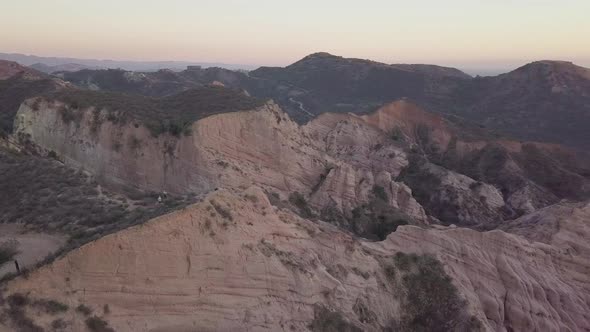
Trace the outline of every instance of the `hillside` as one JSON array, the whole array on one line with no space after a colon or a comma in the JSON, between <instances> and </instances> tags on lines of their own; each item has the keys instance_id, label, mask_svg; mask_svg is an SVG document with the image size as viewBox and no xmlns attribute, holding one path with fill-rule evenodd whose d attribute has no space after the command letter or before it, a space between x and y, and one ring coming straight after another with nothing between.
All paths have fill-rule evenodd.
<instances>
[{"instance_id":1,"label":"hillside","mask_svg":"<svg viewBox=\"0 0 590 332\"><path fill-rule=\"evenodd\" d=\"M33 102L33 107L38 109L41 102L60 103L60 114L64 122L78 122L83 116L83 112L93 108L93 114L94 127L100 127L101 122L105 120L116 123L139 122L149 128L153 135L157 136L161 133L168 133L178 136L189 133L189 128L196 120L214 114L252 109L262 105L264 101L248 96L236 90L214 86L206 86L184 91L174 95L160 98L152 98L143 96L113 92L109 92L75 89L64 89L45 95Z\"/></svg>"},{"instance_id":2,"label":"hillside","mask_svg":"<svg viewBox=\"0 0 590 332\"><path fill-rule=\"evenodd\" d=\"M472 78L451 68L422 65L389 65L316 53L286 68L262 68L249 74L213 69L189 68L182 72L163 71L143 73L114 70L87 70L63 74L79 87L55 77L30 79L17 73L2 82L8 91L23 90L23 94L6 94L12 104L24 100L6 112L12 125L0 140L0 274L15 271L17 258L24 270L0 281L0 331L84 330L97 331L289 330L298 331L488 331L589 330L590 250L585 240L590 230L590 154L565 145L513 139L486 128L461 113L458 102L453 114L436 114L461 91L475 103L481 96L466 87L495 78ZM539 81L550 72L567 72L571 81L552 78L560 86L576 84L571 96L585 95L584 69L551 62L549 70L524 68L503 78L537 94L529 80ZM49 82L54 89L29 89L36 82ZM345 112L341 100L351 100L354 112ZM503 84L487 94L501 95ZM400 92L415 95L399 99ZM308 105L319 105L312 114Z\"/></svg>"},{"instance_id":3,"label":"hillside","mask_svg":"<svg viewBox=\"0 0 590 332\"><path fill-rule=\"evenodd\" d=\"M96 178L89 174L66 167L52 151L47 157L30 155L26 151L20 152L11 151L0 147L0 229L12 234L8 239L14 241L18 252L17 257L23 270L34 267L38 263L47 263L60 254L78 247L82 244L127 227L141 223L191 202L187 196L168 195L162 204L157 203L158 193L138 190L129 186L121 190L111 190L99 184ZM28 241L27 234L37 234L38 239L60 237L65 240L49 252L35 252L35 242ZM1 227L15 225L19 231L12 233ZM0 278L4 277L5 270L15 272L11 269L0 269ZM0 248L3 243L5 234L0 234Z\"/></svg>"},{"instance_id":4,"label":"hillside","mask_svg":"<svg viewBox=\"0 0 590 332\"><path fill-rule=\"evenodd\" d=\"M539 61L524 66L509 73L491 77L472 77L456 69L430 65L395 64L389 65L368 60L344 58L326 53L314 53L286 67L262 67L247 74L217 68L193 69L180 72L162 71L154 73L137 73L113 70L85 71L59 74L66 80L85 88L158 96L174 94L187 89L205 85L217 81L229 87L242 89L259 98L275 100L297 123L304 123L325 112L343 112L364 113L373 111L390 102L404 98L413 101L429 111L440 113L452 120L472 123L515 139L558 143L577 148L589 148L590 138L586 127L590 116L590 70L567 62L553 61Z\"/></svg>"},{"instance_id":5,"label":"hillside","mask_svg":"<svg viewBox=\"0 0 590 332\"><path fill-rule=\"evenodd\" d=\"M80 71L86 69L100 69L97 67L92 67L79 64L75 63L68 63L56 65L47 65L43 63L36 63L29 66L31 68L47 74L52 74L58 72L73 72Z\"/></svg>"},{"instance_id":6,"label":"hillside","mask_svg":"<svg viewBox=\"0 0 590 332\"><path fill-rule=\"evenodd\" d=\"M588 294L589 249L587 245L589 210L587 204L564 215L548 244L532 243L522 238L499 231L482 233L460 228L423 229L405 225L384 241L376 243L354 238L328 225L303 219L286 210L272 205L263 190L253 187L240 192L220 191L211 194L198 204L90 243L47 266L31 273L28 279L21 278L8 283L2 310L8 315L4 327L26 320L30 325L48 327L57 319L72 330L81 330L98 322L117 331L175 331L250 330L273 331L285 329L296 331L458 330L466 331L584 330L590 328ZM62 311L43 311L48 300L61 305ZM583 226L577 233L569 231Z\"/></svg>"},{"instance_id":7,"label":"hillside","mask_svg":"<svg viewBox=\"0 0 590 332\"><path fill-rule=\"evenodd\" d=\"M455 86L458 82L469 79L468 75L454 69L432 66L408 65L389 65L367 60L343 58L326 53L316 53L284 68L275 68L263 67L251 72L249 76L254 78L273 82L272 88L265 91L254 90L254 94L266 94L278 102L298 121L307 121L312 117L325 112L349 112L362 113L374 110L387 103L402 98L408 98L414 101L420 101L426 104L437 103L439 98L444 98L444 90Z\"/></svg>"},{"instance_id":8,"label":"hillside","mask_svg":"<svg viewBox=\"0 0 590 332\"><path fill-rule=\"evenodd\" d=\"M479 77L454 92L451 104L447 105L448 111L483 124L488 128L495 129L524 140L535 140L560 143L583 149L590 149L590 132L587 127L590 122L590 69L580 67L568 62L554 61L539 61L524 66L509 73L493 77Z\"/></svg>"},{"instance_id":9,"label":"hillside","mask_svg":"<svg viewBox=\"0 0 590 332\"><path fill-rule=\"evenodd\" d=\"M57 57L50 57L13 53L0 53L0 59L16 62L24 66L29 66L40 63L49 66L60 66L74 63L94 68L121 69L133 71L156 71L162 69L182 70L188 66L217 67L221 67L231 69L250 69L251 66L246 65L222 63L198 62L174 61L133 61L117 60L97 59L79 58Z\"/></svg>"},{"instance_id":10,"label":"hillside","mask_svg":"<svg viewBox=\"0 0 590 332\"><path fill-rule=\"evenodd\" d=\"M72 109L72 100L55 98L34 108L32 100L24 104L19 111L16 134L46 150L52 151L73 166L82 167L113 183L129 183L142 189L180 193L204 193L216 187L230 188L257 185L290 200L307 217L318 216L366 237L382 239L400 223L426 224L432 221L483 229L494 229L505 221L565 199L578 200L590 199L590 157L564 147L491 138L480 130L467 135L464 128L407 102L395 102L367 115L325 113L304 125L297 124L274 103L252 104L249 112L238 112L240 104L228 105L234 112L203 117L194 103L186 103L194 113L171 107L176 111L160 113L150 105L133 108L127 99L121 104L126 111L121 113L96 113L95 109L118 109L105 104L111 98L94 100L92 104L78 104ZM162 114L169 116L170 125L187 118L179 130L153 130L152 121ZM105 98L111 94L92 92L96 98ZM383 216L381 223L373 224L372 217ZM224 88L211 88L218 92L231 91ZM64 109L74 115L64 117Z\"/></svg>"},{"instance_id":11,"label":"hillside","mask_svg":"<svg viewBox=\"0 0 590 332\"><path fill-rule=\"evenodd\" d=\"M64 83L50 78L39 72L19 65L13 62L5 61L0 60L0 137L12 133L14 117L20 105L27 99L41 94L59 89Z\"/></svg>"}]
</instances>

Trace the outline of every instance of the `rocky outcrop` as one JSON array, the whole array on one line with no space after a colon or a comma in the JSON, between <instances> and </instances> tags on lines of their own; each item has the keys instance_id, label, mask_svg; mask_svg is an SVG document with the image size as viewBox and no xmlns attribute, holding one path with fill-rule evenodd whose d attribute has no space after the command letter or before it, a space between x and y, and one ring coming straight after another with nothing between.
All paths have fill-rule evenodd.
<instances>
[{"instance_id":1,"label":"rocky outcrop","mask_svg":"<svg viewBox=\"0 0 590 332\"><path fill-rule=\"evenodd\" d=\"M398 252L425 254L437 257L467 303L464 314L473 328L492 331L579 330L589 329L590 264L587 245L582 239L589 237L587 224L579 234L567 232L568 241L553 241L548 244L530 242L524 238L499 231L481 233L469 229L455 228L422 229L414 226L402 226L384 241L376 243L357 240L331 226L302 219L289 211L272 207L261 189L251 188L240 194L222 190L209 195L204 201L147 223L110 235L81 247L53 263L30 274L29 278L10 281L4 296L19 293L35 298L53 299L74 308L80 304L88 306L118 331L252 330L258 331L287 329L302 332L314 325L318 307L326 308L362 330L372 331L395 326L407 312L404 304L405 284L395 283L395 276L406 273L401 263L392 264ZM72 309L61 316L73 330L83 330L84 319ZM577 226L590 220L589 209L578 210L585 218L574 218L569 221ZM39 325L50 324L42 314L33 318ZM418 256L409 255L405 264L411 264ZM575 252L567 248L577 241L579 247ZM109 309L105 314L102 309L106 304Z\"/></svg>"},{"instance_id":2,"label":"rocky outcrop","mask_svg":"<svg viewBox=\"0 0 590 332\"><path fill-rule=\"evenodd\" d=\"M254 110L212 115L194 122L190 127L190 135L154 134L137 120L115 123L111 121L107 110L72 110L58 101L44 102L35 111L30 100L21 106L16 121L16 134L62 156L67 164L86 169L108 182L173 193L204 193L218 187L239 188L258 185L285 198L296 192L303 194L310 205L320 214L327 209L350 219L353 209L370 203L373 189L384 190L390 205L420 223L426 223L428 218L420 205L427 207L429 215L446 223L491 229L506 219L512 219L556 202L561 198L584 199L590 197L590 179L585 175L590 169L590 163L571 150L550 144L526 143L493 139L472 128L461 128L439 116L429 113L406 101L391 103L370 114L363 115L326 113L302 126L294 122L275 104L270 102ZM427 167L411 164L408 155L425 159ZM415 178L404 176L413 172L421 175Z\"/></svg>"},{"instance_id":3,"label":"rocky outcrop","mask_svg":"<svg viewBox=\"0 0 590 332\"><path fill-rule=\"evenodd\" d=\"M408 189L393 180L407 164L406 153L380 130L353 115L329 120L323 118L301 127L293 121L271 101L257 110L214 115L200 120L191 125L191 135L178 137L163 134L155 137L144 127L138 123L114 124L108 120L106 112L98 113L91 109L78 113L76 120L64 121L62 104L45 102L37 111L28 103L23 104L16 118L16 135L34 142L46 150L55 152L68 164L88 170L100 178L111 183L137 186L145 189L178 193L204 193L218 187L243 188L254 184L287 197L295 191L311 197L311 203L319 210L327 206L336 206L342 213L349 214L351 209L368 201L367 190L377 185L386 188L392 205L420 222L426 219L424 211L412 197Z\"/></svg>"},{"instance_id":4,"label":"rocky outcrop","mask_svg":"<svg viewBox=\"0 0 590 332\"><path fill-rule=\"evenodd\" d=\"M440 166L429 163L425 163L406 170L399 179L414 188L414 195L424 206L430 215L436 216L446 223L472 227L480 229L495 229L505 217L506 205L502 193L495 187L489 184L476 181L464 175L449 170Z\"/></svg>"}]
</instances>

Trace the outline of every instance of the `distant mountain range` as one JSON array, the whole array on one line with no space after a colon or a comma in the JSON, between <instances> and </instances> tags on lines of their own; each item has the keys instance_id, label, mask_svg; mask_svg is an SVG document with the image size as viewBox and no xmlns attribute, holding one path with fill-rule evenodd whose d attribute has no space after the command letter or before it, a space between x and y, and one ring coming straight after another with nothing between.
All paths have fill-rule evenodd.
<instances>
[{"instance_id":1,"label":"distant mountain range","mask_svg":"<svg viewBox=\"0 0 590 332\"><path fill-rule=\"evenodd\" d=\"M255 67L247 65L218 63L196 62L174 61L126 61L108 60L86 59L59 57L44 57L14 53L0 53L0 59L4 60L13 61L25 66L30 66L35 65L38 70L50 73L56 71L64 70L73 71L68 69L68 67L82 69L91 69L104 68L121 69L133 71L155 71L160 69L183 70L189 66L218 67L236 70L241 69L246 70L255 69ZM61 66L65 67L59 68Z\"/></svg>"},{"instance_id":2,"label":"distant mountain range","mask_svg":"<svg viewBox=\"0 0 590 332\"><path fill-rule=\"evenodd\" d=\"M590 331L590 154L590 70L568 62L537 61L500 76L474 78L457 69L430 65L388 64L316 52L287 67L265 67L246 72L217 68L190 67L185 70L130 71L119 69L76 69L76 65L45 65L65 70L47 74L11 61L0 61L0 331L53 331L57 330L136 331L292 330L299 331Z\"/></svg>"},{"instance_id":3,"label":"distant mountain range","mask_svg":"<svg viewBox=\"0 0 590 332\"><path fill-rule=\"evenodd\" d=\"M408 99L430 111L440 113L457 121L473 123L518 139L561 143L580 148L590 148L590 70L570 62L556 61L539 61L531 63L505 74L486 77L473 77L457 69L432 65L385 64L368 60L346 58L324 53L314 53L286 67L262 67L247 73L243 73L220 68L197 68L176 72L168 70L153 72L134 72L119 70L83 70L75 72L62 72L56 74L67 81L84 88L144 95L158 97L172 94L218 81L229 87L242 89L256 97L275 100L292 118L301 123L306 122L318 115L327 112L348 113L364 113L372 111L393 100Z\"/></svg>"}]
</instances>

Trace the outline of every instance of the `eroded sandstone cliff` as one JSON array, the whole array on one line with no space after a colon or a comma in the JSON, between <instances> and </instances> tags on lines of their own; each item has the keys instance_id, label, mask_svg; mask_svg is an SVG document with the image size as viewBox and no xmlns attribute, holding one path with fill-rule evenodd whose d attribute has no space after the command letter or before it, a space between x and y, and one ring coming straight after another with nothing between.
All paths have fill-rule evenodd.
<instances>
[{"instance_id":1,"label":"eroded sandstone cliff","mask_svg":"<svg viewBox=\"0 0 590 332\"><path fill-rule=\"evenodd\" d=\"M440 228L423 229L413 226L403 226L381 243L355 239L332 226L303 219L286 210L272 206L261 189L253 187L241 193L221 190L211 194L202 202L90 243L23 278L10 282L3 296L7 298L16 293L33 298L51 299L68 305L71 309L54 317L30 307L25 310L38 326L46 326L58 316L73 330L83 330L86 317L73 309L83 304L117 331L278 330L307 330L329 322L318 322L318 310L334 313L336 324L349 324L368 331L398 326L408 314L411 304L406 296L411 290L403 277L415 269L412 264L421 261L421 253L440 259L466 305L454 303L461 311L452 310L441 326L496 331L572 330L578 331L590 329L590 273L589 249L584 241L589 235L590 205L581 205L560 217L559 228L548 243L530 242L524 238L499 231L481 232L459 228ZM430 299L447 299L437 293L446 285L437 283L428 295ZM9 318L4 323L4 330L11 330ZM569 231L574 224L578 232ZM441 312L427 312L435 316Z\"/></svg>"},{"instance_id":2,"label":"eroded sandstone cliff","mask_svg":"<svg viewBox=\"0 0 590 332\"><path fill-rule=\"evenodd\" d=\"M297 124L275 104L270 102L254 110L212 115L194 122L182 135L156 134L145 126L140 119L133 118L122 121L110 109L75 109L70 105L55 101L30 100L22 105L15 121L15 136L55 153L68 164L85 169L107 182L138 187L147 190L202 194L219 187L242 188L255 184L284 198L296 193L302 194L309 206L322 218L350 224L354 208L370 208L375 199L375 190L384 192L383 199L393 208L420 224L431 222L436 218L447 224L463 225L483 229L493 229L504 221L555 203L564 198L580 200L590 198L590 159L582 153L555 145L509 141L494 138L477 128L461 127L405 101L394 102L368 115L325 113L303 126Z\"/></svg>"}]
</instances>

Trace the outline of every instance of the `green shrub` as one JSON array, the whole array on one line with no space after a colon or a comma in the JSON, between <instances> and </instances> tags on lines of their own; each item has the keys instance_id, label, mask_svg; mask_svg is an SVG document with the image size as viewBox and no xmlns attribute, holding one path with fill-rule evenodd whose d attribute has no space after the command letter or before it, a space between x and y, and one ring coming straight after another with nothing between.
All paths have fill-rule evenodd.
<instances>
[{"instance_id":1,"label":"green shrub","mask_svg":"<svg viewBox=\"0 0 590 332\"><path fill-rule=\"evenodd\" d=\"M80 305L76 307L76 312L80 313L85 316L87 316L91 314L92 313L92 309L89 307L83 304L80 304Z\"/></svg>"},{"instance_id":2,"label":"green shrub","mask_svg":"<svg viewBox=\"0 0 590 332\"><path fill-rule=\"evenodd\" d=\"M22 307L11 306L6 312L12 323L12 326L15 328L16 332L44 332L44 329L33 322L33 320L28 317Z\"/></svg>"},{"instance_id":3,"label":"green shrub","mask_svg":"<svg viewBox=\"0 0 590 332\"><path fill-rule=\"evenodd\" d=\"M313 213L307 202L307 201L303 195L298 192L294 192L289 195L289 202L295 206L298 210L300 215L304 218L309 218L313 217Z\"/></svg>"},{"instance_id":4,"label":"green shrub","mask_svg":"<svg viewBox=\"0 0 590 332\"><path fill-rule=\"evenodd\" d=\"M369 203L355 208L352 212L352 217L350 218L351 230L355 233L369 239L381 241L385 240L389 234L396 231L398 226L412 224L412 219L398 209L391 206L387 201L377 197L378 193Z\"/></svg>"},{"instance_id":5,"label":"green shrub","mask_svg":"<svg viewBox=\"0 0 590 332\"><path fill-rule=\"evenodd\" d=\"M375 196L379 199L380 199L384 201L388 201L388 196L383 186L374 185L372 191Z\"/></svg>"},{"instance_id":6,"label":"green shrub","mask_svg":"<svg viewBox=\"0 0 590 332\"><path fill-rule=\"evenodd\" d=\"M345 320L340 312L334 312L329 310L321 305L317 304L314 308L314 320L310 323L309 329L314 332L361 332L362 330L356 326Z\"/></svg>"},{"instance_id":7,"label":"green shrub","mask_svg":"<svg viewBox=\"0 0 590 332\"><path fill-rule=\"evenodd\" d=\"M399 329L406 331L441 331L462 330L471 331L479 329L480 325L479 321L468 314L466 307L466 301L461 298L457 289L454 285L450 276L446 273L442 264L439 260L427 254L421 255L398 252L394 257L394 263L401 273L400 278L402 285L406 291L402 303L402 315Z\"/></svg>"},{"instance_id":8,"label":"green shrub","mask_svg":"<svg viewBox=\"0 0 590 332\"><path fill-rule=\"evenodd\" d=\"M69 308L67 305L54 300L35 300L32 305L38 308L51 315L54 315L59 313L66 312Z\"/></svg>"},{"instance_id":9,"label":"green shrub","mask_svg":"<svg viewBox=\"0 0 590 332\"><path fill-rule=\"evenodd\" d=\"M391 130L390 135L391 139L395 141L399 141L403 139L403 133L399 127L395 127Z\"/></svg>"},{"instance_id":10,"label":"green shrub","mask_svg":"<svg viewBox=\"0 0 590 332\"><path fill-rule=\"evenodd\" d=\"M13 307L20 307L27 306L30 302L29 297L20 293L15 293L11 295L7 298L7 300L8 304Z\"/></svg>"},{"instance_id":11,"label":"green shrub","mask_svg":"<svg viewBox=\"0 0 590 332\"><path fill-rule=\"evenodd\" d=\"M109 327L107 322L101 318L96 316L94 316L86 319L85 323L89 330L93 332L114 332L114 328Z\"/></svg>"},{"instance_id":12,"label":"green shrub","mask_svg":"<svg viewBox=\"0 0 590 332\"><path fill-rule=\"evenodd\" d=\"M250 195L249 194L245 195L245 198L250 201L254 203L257 203L258 201L258 197L254 195Z\"/></svg>"},{"instance_id":13,"label":"green shrub","mask_svg":"<svg viewBox=\"0 0 590 332\"><path fill-rule=\"evenodd\" d=\"M210 201L211 204L214 208L217 213L225 219L232 220L233 220L233 217L229 209L225 207L222 206L218 203L213 200Z\"/></svg>"},{"instance_id":14,"label":"green shrub","mask_svg":"<svg viewBox=\"0 0 590 332\"><path fill-rule=\"evenodd\" d=\"M48 152L47 157L53 159L58 160L58 156L56 152L52 150Z\"/></svg>"}]
</instances>

